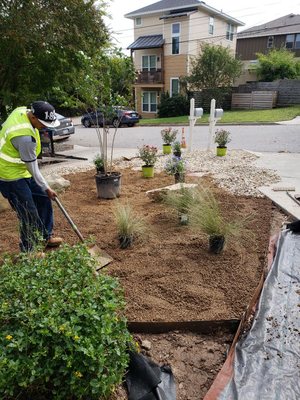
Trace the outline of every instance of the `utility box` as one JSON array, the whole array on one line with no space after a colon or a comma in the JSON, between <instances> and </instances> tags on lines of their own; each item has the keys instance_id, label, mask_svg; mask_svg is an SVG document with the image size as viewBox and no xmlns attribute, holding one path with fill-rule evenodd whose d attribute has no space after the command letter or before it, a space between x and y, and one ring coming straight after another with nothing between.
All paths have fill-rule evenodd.
<instances>
[{"instance_id":1,"label":"utility box","mask_svg":"<svg viewBox=\"0 0 300 400\"><path fill-rule=\"evenodd\" d=\"M198 118L202 117L203 115L203 108L195 108L194 111L194 116Z\"/></svg>"},{"instance_id":2,"label":"utility box","mask_svg":"<svg viewBox=\"0 0 300 400\"><path fill-rule=\"evenodd\" d=\"M223 117L223 113L224 113L223 109L219 108L221 109L215 109L214 119L215 117L215 119L219 119Z\"/></svg>"}]
</instances>

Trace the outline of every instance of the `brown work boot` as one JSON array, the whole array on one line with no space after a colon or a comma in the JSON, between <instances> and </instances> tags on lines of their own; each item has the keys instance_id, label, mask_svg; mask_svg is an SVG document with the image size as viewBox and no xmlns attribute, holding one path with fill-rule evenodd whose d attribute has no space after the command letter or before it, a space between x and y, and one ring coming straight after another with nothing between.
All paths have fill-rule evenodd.
<instances>
[{"instance_id":1,"label":"brown work boot","mask_svg":"<svg viewBox=\"0 0 300 400\"><path fill-rule=\"evenodd\" d=\"M63 239L59 237L50 237L46 243L46 247L57 247L61 245L63 241Z\"/></svg>"}]
</instances>

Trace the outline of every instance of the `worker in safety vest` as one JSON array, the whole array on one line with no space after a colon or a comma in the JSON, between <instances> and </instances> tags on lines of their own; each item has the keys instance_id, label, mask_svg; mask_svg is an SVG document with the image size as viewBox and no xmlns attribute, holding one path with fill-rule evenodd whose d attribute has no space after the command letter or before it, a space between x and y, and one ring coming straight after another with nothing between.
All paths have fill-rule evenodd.
<instances>
[{"instance_id":1,"label":"worker in safety vest","mask_svg":"<svg viewBox=\"0 0 300 400\"><path fill-rule=\"evenodd\" d=\"M0 191L4 197L8 200L12 208L16 211L20 224L20 249L25 252L32 251L41 239L45 240L47 246L59 246L62 242L62 238L52 237L53 223L53 212L51 199L56 198L56 193L49 186L40 172L37 161L37 157L41 151L41 146L39 130L46 127L57 127L59 124L53 106L45 101L37 101L32 103L30 110L25 107L18 107L11 113L3 124L0 133Z\"/></svg>"}]
</instances>

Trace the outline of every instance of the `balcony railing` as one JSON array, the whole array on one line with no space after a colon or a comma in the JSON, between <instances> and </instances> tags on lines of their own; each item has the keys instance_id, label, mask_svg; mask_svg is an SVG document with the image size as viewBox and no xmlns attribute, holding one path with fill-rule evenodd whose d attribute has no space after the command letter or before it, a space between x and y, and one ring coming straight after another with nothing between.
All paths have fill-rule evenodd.
<instances>
[{"instance_id":1,"label":"balcony railing","mask_svg":"<svg viewBox=\"0 0 300 400\"><path fill-rule=\"evenodd\" d=\"M152 71L139 71L137 75L136 82L137 84L146 83L150 84L153 83L163 83L162 76L162 71L160 70L156 70Z\"/></svg>"}]
</instances>

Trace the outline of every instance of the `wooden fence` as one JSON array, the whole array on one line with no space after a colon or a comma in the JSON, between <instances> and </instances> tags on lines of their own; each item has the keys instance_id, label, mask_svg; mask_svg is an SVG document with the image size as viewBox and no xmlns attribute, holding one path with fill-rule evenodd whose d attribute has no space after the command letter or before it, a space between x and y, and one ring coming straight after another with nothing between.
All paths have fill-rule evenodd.
<instances>
[{"instance_id":1,"label":"wooden fence","mask_svg":"<svg viewBox=\"0 0 300 400\"><path fill-rule=\"evenodd\" d=\"M232 93L231 109L270 109L276 107L277 101L277 91L253 91L250 93Z\"/></svg>"}]
</instances>

